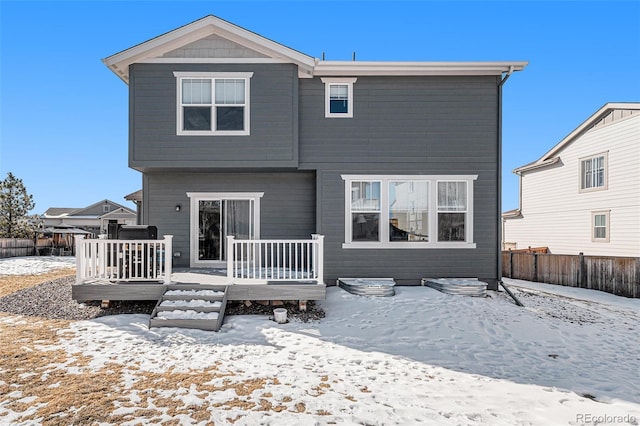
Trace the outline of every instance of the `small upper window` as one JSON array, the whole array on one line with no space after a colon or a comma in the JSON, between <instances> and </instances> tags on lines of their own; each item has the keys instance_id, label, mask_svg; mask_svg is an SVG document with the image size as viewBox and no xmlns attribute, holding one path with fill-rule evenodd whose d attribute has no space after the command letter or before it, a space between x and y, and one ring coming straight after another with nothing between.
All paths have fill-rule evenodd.
<instances>
[{"instance_id":1,"label":"small upper window","mask_svg":"<svg viewBox=\"0 0 640 426\"><path fill-rule=\"evenodd\" d=\"M601 189L606 189L607 185L607 154L600 154L595 156L583 159L580 162L580 187L581 191L589 191Z\"/></svg>"},{"instance_id":2,"label":"small upper window","mask_svg":"<svg viewBox=\"0 0 640 426\"><path fill-rule=\"evenodd\" d=\"M323 78L321 79L325 86L325 117L336 117L349 118L353 117L353 84L358 79L354 78Z\"/></svg>"},{"instance_id":3,"label":"small upper window","mask_svg":"<svg viewBox=\"0 0 640 426\"><path fill-rule=\"evenodd\" d=\"M249 135L249 83L252 73L203 73L177 72L173 74L178 78L178 109L177 116L178 126L177 133L183 135L205 135L209 134L226 135Z\"/></svg>"}]
</instances>

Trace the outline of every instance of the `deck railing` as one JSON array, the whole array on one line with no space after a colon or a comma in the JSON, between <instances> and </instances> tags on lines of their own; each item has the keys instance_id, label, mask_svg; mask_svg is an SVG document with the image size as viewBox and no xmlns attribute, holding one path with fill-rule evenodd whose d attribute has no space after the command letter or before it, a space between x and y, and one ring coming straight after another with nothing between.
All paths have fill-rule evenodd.
<instances>
[{"instance_id":1,"label":"deck railing","mask_svg":"<svg viewBox=\"0 0 640 426\"><path fill-rule=\"evenodd\" d=\"M172 262L172 235L167 235L161 240L125 240L103 239L85 239L76 237L76 282L81 283L93 280L99 280L127 282L138 281L159 281L167 284L171 282Z\"/></svg>"},{"instance_id":2,"label":"deck railing","mask_svg":"<svg viewBox=\"0 0 640 426\"><path fill-rule=\"evenodd\" d=\"M306 240L237 240L232 236L227 237L227 277L232 282L256 282L311 281L316 281L323 284L323 235L312 234L312 239Z\"/></svg>"}]
</instances>

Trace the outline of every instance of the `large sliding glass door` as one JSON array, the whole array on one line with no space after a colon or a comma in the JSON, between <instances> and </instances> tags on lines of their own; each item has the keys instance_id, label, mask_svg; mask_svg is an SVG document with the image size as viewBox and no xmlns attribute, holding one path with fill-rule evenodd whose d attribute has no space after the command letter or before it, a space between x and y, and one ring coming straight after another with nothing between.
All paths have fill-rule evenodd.
<instances>
[{"instance_id":1,"label":"large sliding glass door","mask_svg":"<svg viewBox=\"0 0 640 426\"><path fill-rule=\"evenodd\" d=\"M259 239L259 200L263 193L187 193L191 200L191 256L190 263L192 267L217 267L224 266L227 258L227 236L233 236L237 239Z\"/></svg>"}]
</instances>

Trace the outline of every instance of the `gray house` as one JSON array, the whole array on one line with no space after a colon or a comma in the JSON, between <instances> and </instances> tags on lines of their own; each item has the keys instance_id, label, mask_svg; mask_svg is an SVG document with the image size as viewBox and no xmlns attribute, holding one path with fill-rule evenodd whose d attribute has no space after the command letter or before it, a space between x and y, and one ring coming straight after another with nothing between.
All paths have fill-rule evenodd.
<instances>
[{"instance_id":1,"label":"gray house","mask_svg":"<svg viewBox=\"0 0 640 426\"><path fill-rule=\"evenodd\" d=\"M419 284L422 277L478 277L495 289L500 278L501 95L504 82L513 72L523 70L527 62L378 62L318 60L213 16L208 16L102 60L129 88L129 166L142 173L141 223L157 226L158 235L173 234L173 267L212 268L228 266L232 240L301 240L324 236L324 282L333 284L338 277L390 277L400 284Z\"/></svg>"}]
</instances>

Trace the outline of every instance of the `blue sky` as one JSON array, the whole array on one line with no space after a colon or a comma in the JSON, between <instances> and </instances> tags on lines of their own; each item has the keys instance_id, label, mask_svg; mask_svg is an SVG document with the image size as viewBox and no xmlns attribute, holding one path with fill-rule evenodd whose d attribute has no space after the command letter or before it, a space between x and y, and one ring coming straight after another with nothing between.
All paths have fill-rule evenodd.
<instances>
[{"instance_id":1,"label":"blue sky","mask_svg":"<svg viewBox=\"0 0 640 426\"><path fill-rule=\"evenodd\" d=\"M141 188L141 175L127 167L128 119L127 86L102 64L101 59L209 14L216 16L319 59L324 51L327 60L350 60L353 51L357 60L438 61L529 60L529 67L508 79L503 95L503 211L518 207L518 181L512 170L541 156L607 102L640 102L640 1L446 1L281 1L91 1L47 2L0 0L0 178L10 172L22 179L37 204L33 213L43 213L48 207L83 207L106 198L133 207L122 197Z\"/></svg>"}]
</instances>

